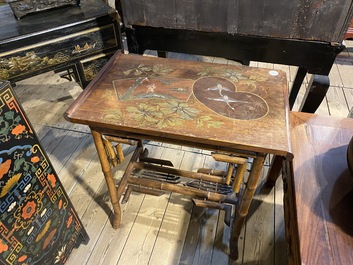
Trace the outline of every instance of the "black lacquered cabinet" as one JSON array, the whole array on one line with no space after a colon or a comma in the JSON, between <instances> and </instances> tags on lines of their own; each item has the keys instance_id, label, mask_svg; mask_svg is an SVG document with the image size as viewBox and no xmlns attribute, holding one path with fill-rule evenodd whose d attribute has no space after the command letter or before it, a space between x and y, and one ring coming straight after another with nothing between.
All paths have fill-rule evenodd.
<instances>
[{"instance_id":1,"label":"black lacquered cabinet","mask_svg":"<svg viewBox=\"0 0 353 265\"><path fill-rule=\"evenodd\" d=\"M0 264L63 264L74 247L78 247L80 243L86 243L89 239L60 181L45 152L41 146L34 131L10 86L8 82L0 81Z\"/></svg>"},{"instance_id":2,"label":"black lacquered cabinet","mask_svg":"<svg viewBox=\"0 0 353 265\"><path fill-rule=\"evenodd\" d=\"M116 11L101 0L87 0L81 2L81 6L67 6L26 15L20 19L16 19L9 5L0 6L0 79L14 82L52 70L72 69L78 82L85 87L102 66L102 60L108 60L113 53L120 47L119 31Z\"/></svg>"}]
</instances>

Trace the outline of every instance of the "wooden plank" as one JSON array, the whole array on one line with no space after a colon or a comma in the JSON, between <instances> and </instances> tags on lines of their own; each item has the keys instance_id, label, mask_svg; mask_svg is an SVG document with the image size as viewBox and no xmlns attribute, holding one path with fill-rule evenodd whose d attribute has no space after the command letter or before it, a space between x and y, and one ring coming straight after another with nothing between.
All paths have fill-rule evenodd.
<instances>
[{"instance_id":1,"label":"wooden plank","mask_svg":"<svg viewBox=\"0 0 353 265\"><path fill-rule=\"evenodd\" d=\"M153 250L165 213L167 205L169 201L170 193L167 193L159 197L148 195L146 195L130 233L129 237L122 251L118 264L148 264L152 250ZM164 148L161 158L163 159L170 160L177 167L179 166L183 156L183 151L172 150Z\"/></svg>"},{"instance_id":2,"label":"wooden plank","mask_svg":"<svg viewBox=\"0 0 353 265\"><path fill-rule=\"evenodd\" d=\"M281 38L289 38L311 40L319 40L329 42L342 42L344 31L350 20L351 1L347 0L343 0L339 1L334 4L325 2L316 3L309 2L302 0L287 0L279 2L274 1L260 0L256 1L256 5L252 2L241 0L221 0L217 1L205 0L192 0L173 1L149 0L142 1L136 0L122 0L125 17L129 24L169 28L177 28L202 31L236 33L247 35L276 37ZM141 3L145 3L143 8ZM332 23L334 21L338 23Z\"/></svg>"},{"instance_id":3,"label":"wooden plank","mask_svg":"<svg viewBox=\"0 0 353 265\"><path fill-rule=\"evenodd\" d=\"M140 208L146 195L132 192L129 200L126 204L122 204L122 223L118 230L114 230L109 222L105 224L101 234L100 234L95 247L86 264L98 265L99 264L117 264L122 254L122 252L129 237L133 226L139 213ZM149 149L150 156L160 159L164 148L159 148L155 145L146 144L145 147ZM125 159L124 163L115 174L116 178L119 179L123 176L123 172L130 157L128 155ZM127 155L127 151L125 155Z\"/></svg>"},{"instance_id":4,"label":"wooden plank","mask_svg":"<svg viewBox=\"0 0 353 265\"><path fill-rule=\"evenodd\" d=\"M290 75L289 76L289 80L290 82L294 82L298 69L298 67L296 66L289 66L289 71Z\"/></svg>"},{"instance_id":5,"label":"wooden plank","mask_svg":"<svg viewBox=\"0 0 353 265\"><path fill-rule=\"evenodd\" d=\"M85 228L88 232L90 239L87 245L82 245L77 249L75 249L70 258L70 262L67 264L86 264L88 260L96 245L97 239L101 233L102 230L106 224L111 225L107 216L111 215L111 207L108 201L103 199L99 194L103 194L107 193L106 185L104 180L95 177L101 181L96 181L95 186L91 185L87 186L85 185L89 190L90 194L82 194L84 198L80 199L80 204L84 204L84 207L80 209L77 205L77 201L74 205L79 212L84 211L84 214L79 214L82 222ZM92 188L96 186L96 189Z\"/></svg>"},{"instance_id":6,"label":"wooden plank","mask_svg":"<svg viewBox=\"0 0 353 265\"><path fill-rule=\"evenodd\" d=\"M160 230L159 230L157 239L150 258L149 264L176 264L179 262L186 234L190 219L193 204L191 201L189 196L185 196L178 194L172 193L164 216ZM194 171L203 166L205 157L199 153L185 152L181 164L179 168L185 170Z\"/></svg>"},{"instance_id":7,"label":"wooden plank","mask_svg":"<svg viewBox=\"0 0 353 265\"><path fill-rule=\"evenodd\" d=\"M192 213L192 217L189 225L185 243L179 264L182 265L191 264L195 264L204 265L211 264L212 258L212 254L213 244L215 236L219 211L215 209L204 208L198 207L194 207Z\"/></svg>"},{"instance_id":8,"label":"wooden plank","mask_svg":"<svg viewBox=\"0 0 353 265\"><path fill-rule=\"evenodd\" d=\"M176 1L169 1L175 3L176 19L176 28L180 29L193 28L195 29L198 28L198 12L200 9L200 4L198 1L190 0L180 0Z\"/></svg>"},{"instance_id":9,"label":"wooden plank","mask_svg":"<svg viewBox=\"0 0 353 265\"><path fill-rule=\"evenodd\" d=\"M293 131L292 135L293 143L293 151L297 159L293 159L293 170L287 173L295 188L295 194L290 194L289 201L296 204L296 213L291 220L291 227L298 225L298 235L292 230L291 238L296 239L300 244L300 253L295 253L297 258L300 254L302 264L352 264L353 256L350 250L352 243L352 227L348 221L352 216L350 209L352 194L352 179L347 170L346 156L347 152L347 144L352 136L353 124L351 119L328 118L323 116L315 116L303 113L294 113L291 117Z\"/></svg>"},{"instance_id":10,"label":"wooden plank","mask_svg":"<svg viewBox=\"0 0 353 265\"><path fill-rule=\"evenodd\" d=\"M272 36L274 37L283 36L290 33L289 31L285 33L285 29L287 26L288 21L291 21L293 16L291 10L294 4L294 1L288 1L274 2L270 1L262 0L256 2L256 8L247 1L239 0L238 21L238 33L243 34L258 35L262 36L263 35Z\"/></svg>"},{"instance_id":11,"label":"wooden plank","mask_svg":"<svg viewBox=\"0 0 353 265\"><path fill-rule=\"evenodd\" d=\"M324 115L328 115L326 116L330 115L328 107L327 98L326 96L325 98L322 102L318 108L315 113L317 114Z\"/></svg>"},{"instance_id":12,"label":"wooden plank","mask_svg":"<svg viewBox=\"0 0 353 265\"><path fill-rule=\"evenodd\" d=\"M82 139L78 147L74 151L67 162L63 166L60 172L59 177L67 193L70 195L75 186L82 182L82 178L84 173L95 156L96 152L95 146L94 146L91 135L81 135Z\"/></svg>"},{"instance_id":13,"label":"wooden plank","mask_svg":"<svg viewBox=\"0 0 353 265\"><path fill-rule=\"evenodd\" d=\"M262 174L262 178L257 189L250 207L246 222L246 238L244 246L244 256L243 261L245 264L255 262L263 264L274 264L274 224L274 189L273 188L269 188L265 185L268 167L264 167Z\"/></svg>"},{"instance_id":14,"label":"wooden plank","mask_svg":"<svg viewBox=\"0 0 353 265\"><path fill-rule=\"evenodd\" d=\"M259 62L258 65L258 67L263 68L274 69L274 65L271 63Z\"/></svg>"},{"instance_id":15,"label":"wooden plank","mask_svg":"<svg viewBox=\"0 0 353 265\"><path fill-rule=\"evenodd\" d=\"M350 115L351 115L352 115L353 111L352 112L353 108L353 89L347 88L343 88L343 91L347 102L348 108L350 111ZM352 117L352 116L349 116L351 117Z\"/></svg>"},{"instance_id":16,"label":"wooden plank","mask_svg":"<svg viewBox=\"0 0 353 265\"><path fill-rule=\"evenodd\" d=\"M133 24L144 24L146 23L144 15L144 0L136 1L128 1L120 0L120 2L122 6L124 17L123 19L126 27L127 26Z\"/></svg>"},{"instance_id":17,"label":"wooden plank","mask_svg":"<svg viewBox=\"0 0 353 265\"><path fill-rule=\"evenodd\" d=\"M353 88L353 80L351 76L353 75L351 73L352 69L352 64L350 63L342 63L341 65L340 63L338 70L340 74L344 87L349 88Z\"/></svg>"},{"instance_id":18,"label":"wooden plank","mask_svg":"<svg viewBox=\"0 0 353 265\"><path fill-rule=\"evenodd\" d=\"M337 63L334 63L329 74L330 82L330 86L341 87L343 87L343 84L341 76L338 67Z\"/></svg>"},{"instance_id":19,"label":"wooden plank","mask_svg":"<svg viewBox=\"0 0 353 265\"><path fill-rule=\"evenodd\" d=\"M84 181L80 182L80 185L76 185L70 197L84 225L89 232L90 240L87 245L80 247L75 254L74 260L75 264L86 264L95 248L98 240L101 236L103 229L107 226L111 227L112 207L108 195L107 186L102 173L100 163L97 155L94 160L93 159L83 177ZM130 152L125 161L115 168L117 177L122 175L132 154Z\"/></svg>"},{"instance_id":20,"label":"wooden plank","mask_svg":"<svg viewBox=\"0 0 353 265\"><path fill-rule=\"evenodd\" d=\"M347 117L349 111L345 96L344 96L342 88L330 86L326 96L329 110L331 116L340 117Z\"/></svg>"},{"instance_id":21,"label":"wooden plank","mask_svg":"<svg viewBox=\"0 0 353 265\"><path fill-rule=\"evenodd\" d=\"M274 263L272 264L285 265L288 263L287 250L287 246L288 242L286 241L285 232L284 214L283 203L284 190L283 189L283 181L281 177L279 177L276 182L274 189L274 203L273 201L274 207L274 245L273 249L274 253Z\"/></svg>"},{"instance_id":22,"label":"wooden plank","mask_svg":"<svg viewBox=\"0 0 353 265\"><path fill-rule=\"evenodd\" d=\"M51 153L50 159L54 168L59 175L60 172L63 167L71 157L72 155L81 143L84 138L82 137L86 135L86 134L70 131L64 131L67 133L61 137L63 137L63 139L58 139L60 142Z\"/></svg>"},{"instance_id":23,"label":"wooden plank","mask_svg":"<svg viewBox=\"0 0 353 265\"><path fill-rule=\"evenodd\" d=\"M216 230L215 235L211 265L215 265L228 264L231 262L232 265L241 264L242 260L240 257L237 261L231 261L229 257L229 245L230 239L231 227L226 225L224 222L225 213L224 211L220 211L218 217L217 226Z\"/></svg>"},{"instance_id":24,"label":"wooden plank","mask_svg":"<svg viewBox=\"0 0 353 265\"><path fill-rule=\"evenodd\" d=\"M203 264L211 264L212 260L214 239L215 239L217 229L217 225L219 210L203 208L194 206L191 217L185 241L179 264ZM218 162L213 160L211 156L207 156L204 163L203 168L211 168L219 170L225 170L225 163Z\"/></svg>"},{"instance_id":25,"label":"wooden plank","mask_svg":"<svg viewBox=\"0 0 353 265\"><path fill-rule=\"evenodd\" d=\"M169 28L176 28L176 19L175 4L175 0L172 1L156 0L151 1L149 0L144 1L144 7L143 12L145 23L146 25L154 27L158 27L165 26ZM136 4L139 6L133 6L133 12L135 12L136 8L140 6L140 4ZM135 3L140 1L134 1Z\"/></svg>"},{"instance_id":26,"label":"wooden plank","mask_svg":"<svg viewBox=\"0 0 353 265\"><path fill-rule=\"evenodd\" d=\"M102 174L100 163L96 153L91 162L82 176L81 179L80 185L76 185L70 194L70 198L80 218L83 216L91 202L94 198L98 192L99 187L104 180L103 173Z\"/></svg>"}]
</instances>

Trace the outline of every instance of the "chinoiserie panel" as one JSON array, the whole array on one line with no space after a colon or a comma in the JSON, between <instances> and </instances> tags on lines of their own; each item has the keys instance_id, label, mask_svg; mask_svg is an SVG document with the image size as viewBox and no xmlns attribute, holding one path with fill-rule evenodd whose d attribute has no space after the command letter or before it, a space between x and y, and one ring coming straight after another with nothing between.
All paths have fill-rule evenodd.
<instances>
[{"instance_id":1,"label":"chinoiserie panel","mask_svg":"<svg viewBox=\"0 0 353 265\"><path fill-rule=\"evenodd\" d=\"M32 127L11 88L8 82L0 82L0 217L0 264L63 264L67 259L72 249L82 243L87 243L88 237L77 215L46 154L42 148Z\"/></svg>"},{"instance_id":2,"label":"chinoiserie panel","mask_svg":"<svg viewBox=\"0 0 353 265\"><path fill-rule=\"evenodd\" d=\"M2 56L1 61L0 78L8 80L9 79L25 75L40 70L56 66L73 60L87 57L88 55L104 51L118 46L117 41L115 38L115 29L113 24L112 24L101 27L96 27L83 31L52 39L27 46L19 50L8 52L6 56Z\"/></svg>"}]
</instances>

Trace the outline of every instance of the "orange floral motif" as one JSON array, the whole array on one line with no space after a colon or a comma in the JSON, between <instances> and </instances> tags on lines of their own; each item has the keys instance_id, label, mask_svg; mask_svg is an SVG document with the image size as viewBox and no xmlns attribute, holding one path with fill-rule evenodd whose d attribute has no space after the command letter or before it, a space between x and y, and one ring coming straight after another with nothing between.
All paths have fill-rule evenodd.
<instances>
[{"instance_id":1,"label":"orange floral motif","mask_svg":"<svg viewBox=\"0 0 353 265\"><path fill-rule=\"evenodd\" d=\"M11 163L11 159L6 160L3 164L2 162L0 165L0 179L9 171Z\"/></svg>"},{"instance_id":2,"label":"orange floral motif","mask_svg":"<svg viewBox=\"0 0 353 265\"><path fill-rule=\"evenodd\" d=\"M27 255L23 255L17 260L20 262L22 262L26 260L27 259Z\"/></svg>"},{"instance_id":3,"label":"orange floral motif","mask_svg":"<svg viewBox=\"0 0 353 265\"><path fill-rule=\"evenodd\" d=\"M56 182L56 178L55 178L54 174L48 174L48 176L47 177L53 189L55 186Z\"/></svg>"},{"instance_id":4,"label":"orange floral motif","mask_svg":"<svg viewBox=\"0 0 353 265\"><path fill-rule=\"evenodd\" d=\"M48 245L49 245L53 238L56 233L57 229L55 229L51 231L46 238L43 244L43 245L42 249L46 249Z\"/></svg>"},{"instance_id":5,"label":"orange floral motif","mask_svg":"<svg viewBox=\"0 0 353 265\"><path fill-rule=\"evenodd\" d=\"M61 209L62 205L62 203L63 203L61 199L60 198L58 205L58 209Z\"/></svg>"},{"instance_id":6,"label":"orange floral motif","mask_svg":"<svg viewBox=\"0 0 353 265\"><path fill-rule=\"evenodd\" d=\"M67 223L67 228L69 228L72 222L73 218L73 216L71 215L68 220Z\"/></svg>"},{"instance_id":7,"label":"orange floral motif","mask_svg":"<svg viewBox=\"0 0 353 265\"><path fill-rule=\"evenodd\" d=\"M17 136L21 134L25 131L25 126L20 124L18 125L13 129L12 130L11 132L12 134Z\"/></svg>"},{"instance_id":8,"label":"orange floral motif","mask_svg":"<svg viewBox=\"0 0 353 265\"><path fill-rule=\"evenodd\" d=\"M31 158L31 162L34 163L36 163L40 161L40 158L37 156L35 156Z\"/></svg>"},{"instance_id":9,"label":"orange floral motif","mask_svg":"<svg viewBox=\"0 0 353 265\"><path fill-rule=\"evenodd\" d=\"M26 205L23 207L22 211L22 215L23 219L27 219L31 218L34 213L35 213L36 209L36 203L33 201L28 201Z\"/></svg>"},{"instance_id":10,"label":"orange floral motif","mask_svg":"<svg viewBox=\"0 0 353 265\"><path fill-rule=\"evenodd\" d=\"M8 246L4 241L0 239L0 253L4 252L8 250Z\"/></svg>"}]
</instances>

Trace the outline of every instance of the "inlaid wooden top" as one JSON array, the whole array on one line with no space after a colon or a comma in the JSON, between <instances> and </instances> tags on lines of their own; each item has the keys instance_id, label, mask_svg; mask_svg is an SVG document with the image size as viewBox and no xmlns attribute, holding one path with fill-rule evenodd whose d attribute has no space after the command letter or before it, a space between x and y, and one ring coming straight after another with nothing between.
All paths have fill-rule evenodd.
<instances>
[{"instance_id":1,"label":"inlaid wooden top","mask_svg":"<svg viewBox=\"0 0 353 265\"><path fill-rule=\"evenodd\" d=\"M134 55L125 55L118 53L106 66L101 73L80 96L64 115L70 121L126 133L157 137L182 141L186 141L247 150L273 153L291 158L288 131L287 83L285 73L275 70L187 61L183 61Z\"/></svg>"}]
</instances>

